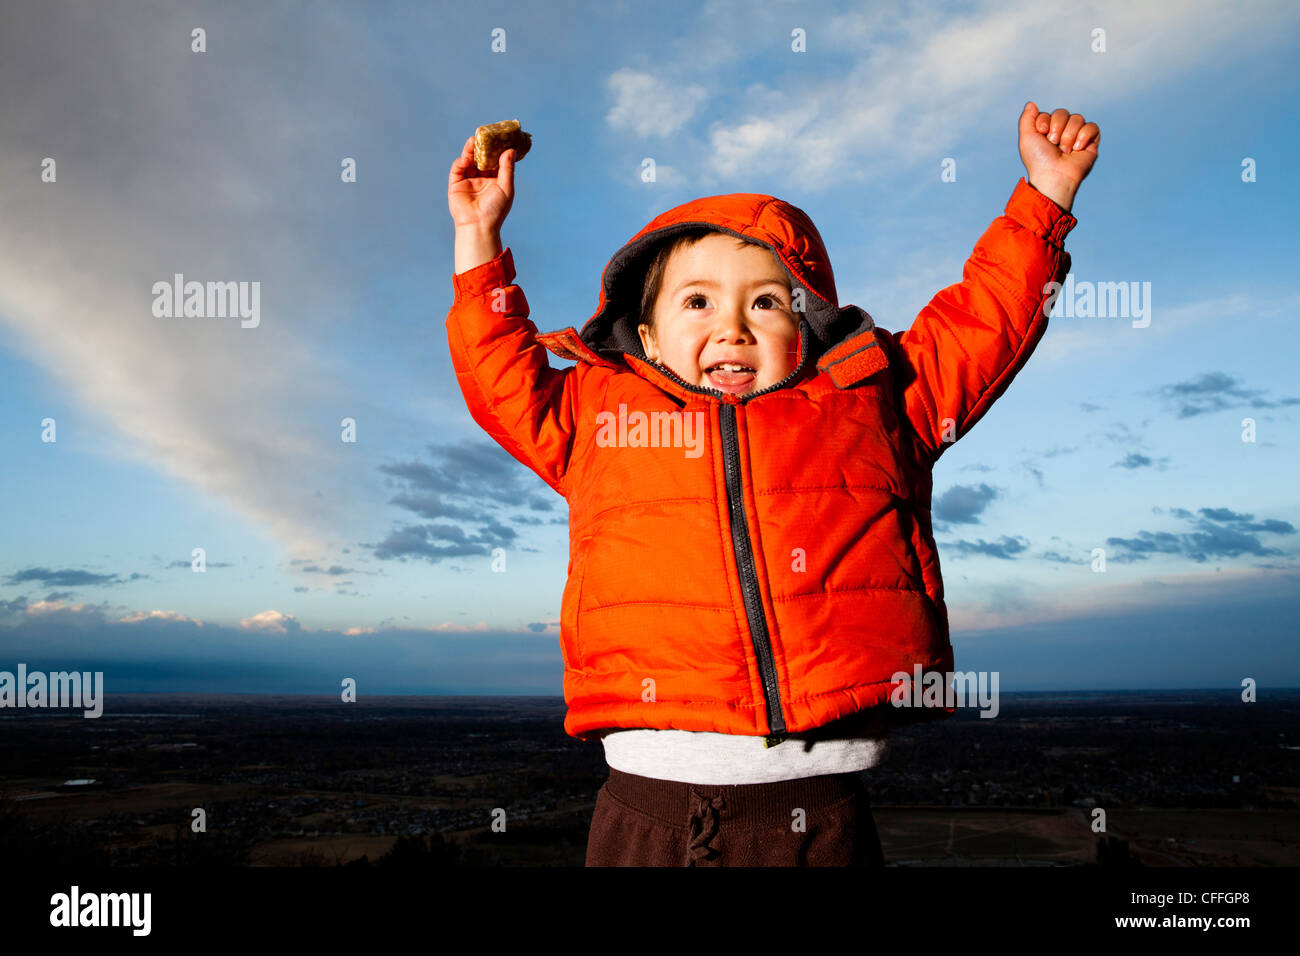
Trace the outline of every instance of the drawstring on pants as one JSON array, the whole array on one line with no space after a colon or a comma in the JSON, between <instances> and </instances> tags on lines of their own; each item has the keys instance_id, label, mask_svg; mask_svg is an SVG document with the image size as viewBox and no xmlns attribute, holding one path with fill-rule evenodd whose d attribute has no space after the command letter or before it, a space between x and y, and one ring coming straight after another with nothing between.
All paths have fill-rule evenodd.
<instances>
[{"instance_id":1,"label":"drawstring on pants","mask_svg":"<svg viewBox=\"0 0 1300 956\"><path fill-rule=\"evenodd\" d=\"M690 792L691 802L691 814L689 822L690 841L689 845L690 865L694 865L697 860L710 860L719 856L719 851L709 845L721 826L717 811L725 807L725 799L721 793L714 796L707 796L692 788Z\"/></svg>"}]
</instances>

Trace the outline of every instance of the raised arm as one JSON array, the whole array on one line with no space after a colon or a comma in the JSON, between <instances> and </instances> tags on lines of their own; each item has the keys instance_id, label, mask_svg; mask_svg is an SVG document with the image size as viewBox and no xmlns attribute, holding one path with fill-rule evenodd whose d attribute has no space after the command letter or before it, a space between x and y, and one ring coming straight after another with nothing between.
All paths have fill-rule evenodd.
<instances>
[{"instance_id":1,"label":"raised arm","mask_svg":"<svg viewBox=\"0 0 1300 956\"><path fill-rule=\"evenodd\" d=\"M1030 100L1019 117L1019 150L1029 178L1021 178L1003 212L982 235L964 268L962 281L939 292L916 318L910 329L892 336L905 366L902 383L906 414L932 465L947 447L968 432L1012 381L1046 332L1053 283L1063 282L1072 261L1063 248L1064 237L1078 222L1070 213L1076 191L1098 157L1099 126L1063 109L1045 114Z\"/></svg>"},{"instance_id":2,"label":"raised arm","mask_svg":"<svg viewBox=\"0 0 1300 956\"><path fill-rule=\"evenodd\" d=\"M537 340L537 327L528 319L529 309L522 289L513 283L515 272L511 250L507 246L497 257L452 277L456 295L447 318L448 340L457 380L474 420L499 444L562 495L573 435L575 368L555 369L549 365L546 349Z\"/></svg>"},{"instance_id":3,"label":"raised arm","mask_svg":"<svg viewBox=\"0 0 1300 956\"><path fill-rule=\"evenodd\" d=\"M1063 238L1077 221L1021 178L1002 214L987 228L964 267L962 281L940 291L918 315L910 329L893 334L905 366L903 395L906 413L931 463L974 425L1005 390L1031 354L1048 326L1044 305L1049 296L1048 283L1062 281L1070 269L1070 255L1063 250Z\"/></svg>"},{"instance_id":4,"label":"raised arm","mask_svg":"<svg viewBox=\"0 0 1300 956\"><path fill-rule=\"evenodd\" d=\"M455 374L473 419L509 453L536 473L562 496L574 426L573 388L578 373L575 368L556 370L549 365L544 345L539 344L523 291L513 283L516 274L510 249L501 247L500 228L513 202L515 154L513 148L502 153L496 172L479 171L474 161L474 137L469 137L449 173L448 206L455 225L455 297L447 317L448 340Z\"/></svg>"}]
</instances>

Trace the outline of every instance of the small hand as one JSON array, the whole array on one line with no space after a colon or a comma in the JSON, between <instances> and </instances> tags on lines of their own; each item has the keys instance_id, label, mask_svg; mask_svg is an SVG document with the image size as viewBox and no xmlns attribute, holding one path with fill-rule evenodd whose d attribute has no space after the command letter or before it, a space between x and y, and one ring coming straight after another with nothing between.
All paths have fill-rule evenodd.
<instances>
[{"instance_id":1,"label":"small hand","mask_svg":"<svg viewBox=\"0 0 1300 956\"><path fill-rule=\"evenodd\" d=\"M479 171L474 161L474 137L470 136L458 158L453 164L449 173L448 196L449 209L456 227L472 227L498 231L512 205L514 193L514 172L515 150L509 149L500 154L496 174Z\"/></svg>"},{"instance_id":2,"label":"small hand","mask_svg":"<svg viewBox=\"0 0 1300 956\"><path fill-rule=\"evenodd\" d=\"M1035 103L1031 101L1025 105L1019 120L1019 152L1027 171L1030 184L1068 211L1071 207L1075 193L1097 159L1100 134L1098 124L1086 122L1083 116L1060 108L1050 114L1039 111Z\"/></svg>"}]
</instances>

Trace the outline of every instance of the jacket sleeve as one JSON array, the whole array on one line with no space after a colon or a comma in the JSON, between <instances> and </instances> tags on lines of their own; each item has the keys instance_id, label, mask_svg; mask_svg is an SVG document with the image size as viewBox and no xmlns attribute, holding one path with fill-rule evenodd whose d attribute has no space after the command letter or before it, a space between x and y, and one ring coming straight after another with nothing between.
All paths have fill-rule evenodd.
<instances>
[{"instance_id":1,"label":"jacket sleeve","mask_svg":"<svg viewBox=\"0 0 1300 956\"><path fill-rule=\"evenodd\" d=\"M941 290L919 314L910 329L891 336L907 370L903 377L903 405L930 465L954 442L968 432L1006 388L1030 356L1047 328L1046 301L1054 298L1049 282L1063 282L1072 261L1061 244L1077 220L1021 177L1004 210L979 239L964 267L962 281Z\"/></svg>"},{"instance_id":2,"label":"jacket sleeve","mask_svg":"<svg viewBox=\"0 0 1300 956\"><path fill-rule=\"evenodd\" d=\"M537 340L537 327L528 319L529 309L522 290L514 284L515 270L511 250L507 246L496 258L452 277L455 297L447 318L447 332L453 367L472 418L510 454L539 475L552 488L562 495L574 428L575 368L553 369L549 364L545 347Z\"/></svg>"}]
</instances>

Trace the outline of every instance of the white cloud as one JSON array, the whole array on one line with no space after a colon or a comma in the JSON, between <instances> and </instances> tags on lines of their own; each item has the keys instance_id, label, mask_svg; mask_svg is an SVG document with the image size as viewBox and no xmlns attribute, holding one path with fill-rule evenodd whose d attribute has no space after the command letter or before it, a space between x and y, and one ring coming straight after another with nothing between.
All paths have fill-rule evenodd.
<instances>
[{"instance_id":1,"label":"white cloud","mask_svg":"<svg viewBox=\"0 0 1300 956\"><path fill-rule=\"evenodd\" d=\"M43 600L29 603L26 608L26 614L32 617L63 612L82 614L97 614L100 610L98 606L86 603L70 604L59 600L49 601Z\"/></svg>"},{"instance_id":2,"label":"white cloud","mask_svg":"<svg viewBox=\"0 0 1300 956\"><path fill-rule=\"evenodd\" d=\"M630 131L640 137L666 137L676 132L691 119L697 106L708 97L704 87L697 84L677 84L668 79L644 72L623 68L612 74L606 81L615 103L605 118L613 129Z\"/></svg>"},{"instance_id":3,"label":"white cloud","mask_svg":"<svg viewBox=\"0 0 1300 956\"><path fill-rule=\"evenodd\" d=\"M181 7L128 17L114 5L53 4L0 8L0 88L6 89L0 163L0 322L11 350L52 377L56 388L48 403L75 407L84 451L144 462L192 487L298 555L328 552L363 514L358 493L374 469L372 458L339 454L339 420L371 408L365 394L338 402L339 373L319 344L330 329L323 319L351 295L349 277L323 264L339 237L319 224L337 202L349 202L335 168L338 153L385 140L383 114L350 113L348 102L370 100L386 75L351 68L300 83L302 64L282 56L287 45L313 48L323 64L383 60L376 36L348 31L330 11L313 18L270 15L254 26L222 13L208 19L210 53L189 52L192 13ZM262 319L258 328L240 328L238 319L154 318L151 285L180 272L197 281L259 281ZM57 163L57 183L40 182L41 162L47 155ZM51 72L47 62L57 57L70 68Z\"/></svg>"},{"instance_id":4,"label":"white cloud","mask_svg":"<svg viewBox=\"0 0 1300 956\"><path fill-rule=\"evenodd\" d=\"M283 634L302 630L302 626L294 617L272 609L264 611L241 620L239 626L245 630Z\"/></svg>"},{"instance_id":5,"label":"white cloud","mask_svg":"<svg viewBox=\"0 0 1300 956\"><path fill-rule=\"evenodd\" d=\"M488 629L486 622L481 621L472 625L463 625L446 622L421 628L414 628L410 630L423 630L437 632L482 632ZM528 633L525 629L511 632L514 633Z\"/></svg>"},{"instance_id":6,"label":"white cloud","mask_svg":"<svg viewBox=\"0 0 1300 956\"><path fill-rule=\"evenodd\" d=\"M204 627L204 622L196 618L190 617L175 611L155 610L139 610L130 613L118 619L119 623L135 623L147 620L160 620L179 623L191 623L200 627Z\"/></svg>"},{"instance_id":7,"label":"white cloud","mask_svg":"<svg viewBox=\"0 0 1300 956\"><path fill-rule=\"evenodd\" d=\"M676 131L674 89L709 88L712 123L693 143L699 166L709 170L723 190L733 178L771 178L804 192L869 178L886 165L895 173L899 164L935 163L974 130L982 136L1002 135L1014 151L1017 110L1028 98L1049 109L1068 101L1086 115L1156 87L1212 58L1219 66L1276 37L1300 19L1300 8L1281 1L1253 5L1249 18L1215 0L1140 5L1127 0L1097 0L1065 6L1030 0L976 3L961 11L938 5L862 10L823 18L815 7L798 11L726 2L705 3L695 23L683 28L697 38L647 71L619 70L629 100L617 114L622 125L642 110L646 127ZM739 91L733 75L748 55L769 58L771 80ZM792 53L784 39L794 25L807 30L807 53ZM1098 26L1107 30L1107 53L1091 51L1091 31ZM726 39L714 49L704 46L726 23ZM639 107L638 92L664 90ZM680 140L674 145L683 153L693 144Z\"/></svg>"}]
</instances>

